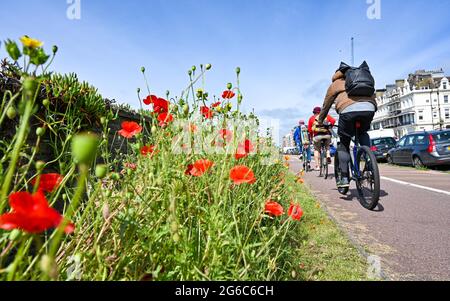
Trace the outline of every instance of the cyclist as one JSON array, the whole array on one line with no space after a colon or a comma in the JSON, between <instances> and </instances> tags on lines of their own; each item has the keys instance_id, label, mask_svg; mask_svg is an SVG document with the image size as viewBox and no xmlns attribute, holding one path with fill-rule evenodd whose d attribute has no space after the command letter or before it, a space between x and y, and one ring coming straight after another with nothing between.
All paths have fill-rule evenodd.
<instances>
[{"instance_id":1,"label":"cyclist","mask_svg":"<svg viewBox=\"0 0 450 301\"><path fill-rule=\"evenodd\" d=\"M339 115L338 134L340 138L340 144L337 151L338 152L340 168L342 173L342 177L338 183L339 188L349 188L349 174L350 148L351 138L355 136L356 124L358 121L361 127L358 129L359 141L361 145L370 147L370 138L367 132L370 128L371 123L374 117L377 107L375 95L369 97L353 96L349 96L346 90L346 79L345 74L351 67L342 62L339 68L332 77L332 83L328 89L323 105L323 109L316 120L319 126L322 125L330 109L335 102L336 110Z\"/></svg>"},{"instance_id":2,"label":"cyclist","mask_svg":"<svg viewBox=\"0 0 450 301\"><path fill-rule=\"evenodd\" d=\"M318 117L322 110L320 107L315 107L313 111L313 115L309 120L308 126L308 130L313 141L314 149L314 157L316 164L315 170L318 171L320 170L320 153L321 143L324 139L327 151L327 155L326 153L328 163L331 163L330 146L332 138L331 127L335 125L336 121L332 116L326 115L326 123L327 127L322 126L318 126L316 121ZM323 125L323 121L321 125Z\"/></svg>"},{"instance_id":3,"label":"cyclist","mask_svg":"<svg viewBox=\"0 0 450 301\"><path fill-rule=\"evenodd\" d=\"M299 120L299 125L296 129L295 133L294 134L294 139L296 144L299 149L301 155L305 156L306 155L307 164L309 170L310 166L311 158L311 153L310 142L308 134L308 130L305 124L305 120Z\"/></svg>"}]
</instances>

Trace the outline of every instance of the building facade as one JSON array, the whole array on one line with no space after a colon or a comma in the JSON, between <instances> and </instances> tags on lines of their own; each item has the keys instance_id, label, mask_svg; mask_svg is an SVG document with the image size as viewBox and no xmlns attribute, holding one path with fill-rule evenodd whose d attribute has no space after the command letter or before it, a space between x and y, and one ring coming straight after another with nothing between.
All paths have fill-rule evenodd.
<instances>
[{"instance_id":1,"label":"building facade","mask_svg":"<svg viewBox=\"0 0 450 301\"><path fill-rule=\"evenodd\" d=\"M291 130L291 132L283 137L282 146L284 148L292 148L296 146L295 144L294 137L294 131L296 130Z\"/></svg>"},{"instance_id":2,"label":"building facade","mask_svg":"<svg viewBox=\"0 0 450 301\"><path fill-rule=\"evenodd\" d=\"M427 71L421 70L409 75L408 79L402 80L397 80L395 84L387 85L386 89L378 90L377 95L378 110L372 124L372 130L389 129L393 129L398 137L414 132L428 130L450 129L450 78L444 76L443 70L435 71Z\"/></svg>"}]
</instances>

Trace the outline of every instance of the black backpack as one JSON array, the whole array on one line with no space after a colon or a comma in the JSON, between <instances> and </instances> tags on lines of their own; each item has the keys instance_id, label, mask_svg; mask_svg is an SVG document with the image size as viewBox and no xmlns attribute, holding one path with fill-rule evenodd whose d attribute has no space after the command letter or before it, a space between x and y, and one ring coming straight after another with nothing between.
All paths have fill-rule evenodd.
<instances>
[{"instance_id":1,"label":"black backpack","mask_svg":"<svg viewBox=\"0 0 450 301\"><path fill-rule=\"evenodd\" d=\"M353 96L370 97L374 95L375 91L375 81L370 71L370 68L365 60L360 67L352 67L342 62L339 70L345 74L346 80L346 91L349 96Z\"/></svg>"}]
</instances>

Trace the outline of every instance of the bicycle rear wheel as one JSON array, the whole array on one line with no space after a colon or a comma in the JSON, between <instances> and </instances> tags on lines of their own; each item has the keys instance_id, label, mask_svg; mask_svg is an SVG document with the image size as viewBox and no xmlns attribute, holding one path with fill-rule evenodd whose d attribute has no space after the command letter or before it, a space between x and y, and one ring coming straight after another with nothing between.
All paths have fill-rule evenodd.
<instances>
[{"instance_id":1,"label":"bicycle rear wheel","mask_svg":"<svg viewBox=\"0 0 450 301\"><path fill-rule=\"evenodd\" d=\"M380 177L379 170L376 158L368 146L361 146L357 153L356 160L355 164L359 167L360 174L356 181L359 198L361 205L367 209L371 210L375 209L378 205L380 194Z\"/></svg>"},{"instance_id":2,"label":"bicycle rear wheel","mask_svg":"<svg viewBox=\"0 0 450 301\"><path fill-rule=\"evenodd\" d=\"M325 173L324 167L324 163L326 159L324 157L324 153L322 148L320 151L320 175L318 176L323 177Z\"/></svg>"}]
</instances>

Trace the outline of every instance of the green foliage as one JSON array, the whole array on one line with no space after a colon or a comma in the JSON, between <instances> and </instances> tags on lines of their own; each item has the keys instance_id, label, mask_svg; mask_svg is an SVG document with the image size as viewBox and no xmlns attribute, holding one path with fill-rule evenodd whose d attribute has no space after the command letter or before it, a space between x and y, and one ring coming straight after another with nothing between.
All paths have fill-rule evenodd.
<instances>
[{"instance_id":1,"label":"green foliage","mask_svg":"<svg viewBox=\"0 0 450 301\"><path fill-rule=\"evenodd\" d=\"M54 73L48 81L44 82L48 98L58 106L63 105L70 106L79 117L83 117L83 114L89 120L100 118L106 115L107 111L103 97L99 94L97 89L84 81L80 82L77 75L73 73L63 75Z\"/></svg>"}]
</instances>

